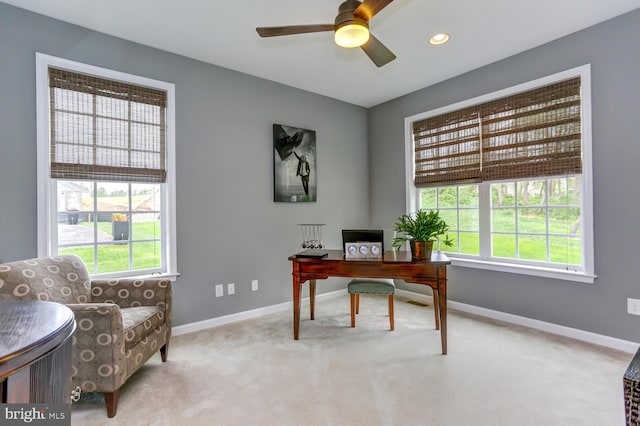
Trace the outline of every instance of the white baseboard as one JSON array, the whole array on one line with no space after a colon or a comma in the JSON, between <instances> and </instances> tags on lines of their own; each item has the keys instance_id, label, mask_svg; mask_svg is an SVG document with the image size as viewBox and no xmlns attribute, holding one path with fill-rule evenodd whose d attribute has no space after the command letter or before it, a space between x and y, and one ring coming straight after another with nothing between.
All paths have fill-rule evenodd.
<instances>
[{"instance_id":1,"label":"white baseboard","mask_svg":"<svg viewBox=\"0 0 640 426\"><path fill-rule=\"evenodd\" d=\"M293 301L279 304L219 317L178 326L172 327L172 335L175 336L194 332L223 325L235 322L258 317L287 310L293 310ZM316 296L316 301L326 300L343 296L348 291L345 289L322 294ZM311 302L308 297L302 299L302 306L307 305Z\"/></svg>"},{"instance_id":2,"label":"white baseboard","mask_svg":"<svg viewBox=\"0 0 640 426\"><path fill-rule=\"evenodd\" d=\"M564 326L520 316L448 300L447 305L450 309L527 327L562 336L630 353L635 353L640 345L637 343ZM265 315L293 309L293 301L265 307L178 326L172 327L172 335L177 336L223 325L239 321L259 317ZM396 289L396 294L423 303L433 303L432 296L400 289ZM346 294L346 289L335 291L316 296L317 301L325 300L340 297ZM302 305L309 305L309 297L302 299Z\"/></svg>"},{"instance_id":3,"label":"white baseboard","mask_svg":"<svg viewBox=\"0 0 640 426\"><path fill-rule=\"evenodd\" d=\"M538 320L502 312L457 302L451 300L447 300L447 307L451 309L497 320L527 327L562 336L622 351L630 353L635 353L638 349L640 345L637 343L568 327ZM396 289L396 294L419 302L428 303L433 303L432 296L400 289Z\"/></svg>"}]
</instances>

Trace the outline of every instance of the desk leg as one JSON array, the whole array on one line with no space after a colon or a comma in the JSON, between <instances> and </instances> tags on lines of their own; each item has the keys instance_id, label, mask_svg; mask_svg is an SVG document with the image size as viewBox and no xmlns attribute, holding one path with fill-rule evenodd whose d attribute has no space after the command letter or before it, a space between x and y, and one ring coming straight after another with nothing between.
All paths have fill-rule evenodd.
<instances>
[{"instance_id":1,"label":"desk leg","mask_svg":"<svg viewBox=\"0 0 640 426\"><path fill-rule=\"evenodd\" d=\"M439 304L440 320L440 325L442 352L443 355L447 354L447 307L446 278L441 277L439 276L437 281L438 293Z\"/></svg>"},{"instance_id":2,"label":"desk leg","mask_svg":"<svg viewBox=\"0 0 640 426\"><path fill-rule=\"evenodd\" d=\"M314 320L315 303L316 289L316 281L317 280L313 279L309 281L310 285L310 319Z\"/></svg>"},{"instance_id":3,"label":"desk leg","mask_svg":"<svg viewBox=\"0 0 640 426\"><path fill-rule=\"evenodd\" d=\"M293 312L294 340L298 340L299 332L300 316L301 294L301 285L300 278L297 274L293 274Z\"/></svg>"},{"instance_id":4,"label":"desk leg","mask_svg":"<svg viewBox=\"0 0 640 426\"><path fill-rule=\"evenodd\" d=\"M440 330L440 320L439 299L439 293L437 288L433 288L433 304L434 308L435 324L435 328L436 330Z\"/></svg>"}]
</instances>

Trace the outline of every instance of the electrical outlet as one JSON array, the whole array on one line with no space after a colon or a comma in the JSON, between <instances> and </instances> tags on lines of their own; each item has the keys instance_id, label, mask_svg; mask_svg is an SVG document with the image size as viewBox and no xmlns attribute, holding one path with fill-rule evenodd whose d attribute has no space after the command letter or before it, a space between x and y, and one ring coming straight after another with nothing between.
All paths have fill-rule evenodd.
<instances>
[{"instance_id":1,"label":"electrical outlet","mask_svg":"<svg viewBox=\"0 0 640 426\"><path fill-rule=\"evenodd\" d=\"M253 291L258 291L259 287L258 284L258 280L252 280L251 285L252 292Z\"/></svg>"},{"instance_id":2,"label":"electrical outlet","mask_svg":"<svg viewBox=\"0 0 640 426\"><path fill-rule=\"evenodd\" d=\"M231 295L235 293L235 284L233 283L229 283L227 286L228 291L228 295Z\"/></svg>"},{"instance_id":3,"label":"electrical outlet","mask_svg":"<svg viewBox=\"0 0 640 426\"><path fill-rule=\"evenodd\" d=\"M224 294L223 284L217 284L215 287L215 296L218 297L222 297Z\"/></svg>"},{"instance_id":4,"label":"electrical outlet","mask_svg":"<svg viewBox=\"0 0 640 426\"><path fill-rule=\"evenodd\" d=\"M640 315L640 300L636 299L628 298L627 301L627 312L630 314L636 315Z\"/></svg>"}]
</instances>

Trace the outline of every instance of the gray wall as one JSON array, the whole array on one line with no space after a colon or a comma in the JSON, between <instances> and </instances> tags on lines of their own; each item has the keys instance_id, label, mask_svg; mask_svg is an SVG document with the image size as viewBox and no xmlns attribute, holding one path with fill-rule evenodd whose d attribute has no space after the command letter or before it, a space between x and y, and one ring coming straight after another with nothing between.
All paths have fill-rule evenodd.
<instances>
[{"instance_id":1,"label":"gray wall","mask_svg":"<svg viewBox=\"0 0 640 426\"><path fill-rule=\"evenodd\" d=\"M598 278L593 285L458 267L451 268L449 294L452 300L633 341L640 342L640 317L626 314L626 297L640 298L640 280L637 274L640 234L638 222L640 205L640 46L640 9L630 13L531 50L375 107L369 110L370 170L385 170L371 176L370 194L373 226L387 226L405 210L404 118L416 114L488 93L588 63L592 64L592 102L595 268Z\"/></svg>"},{"instance_id":2,"label":"gray wall","mask_svg":"<svg viewBox=\"0 0 640 426\"><path fill-rule=\"evenodd\" d=\"M176 87L177 193L177 243L179 278L174 284L174 323L179 325L284 302L291 300L291 268L286 257L296 251L302 238L297 223L327 223L323 238L330 246L339 247L341 227L367 226L368 219L352 206L368 205L367 120L365 109L324 97L108 36L38 15L0 3L0 262L36 257L36 140L35 53L39 52L89 64L174 83ZM285 124L316 130L317 140L318 202L298 205L272 202L272 123ZM236 295L214 298L214 284L231 282L236 283ZM331 279L319 286L319 292L338 289L345 280ZM260 291L250 292L251 279L259 279Z\"/></svg>"},{"instance_id":3,"label":"gray wall","mask_svg":"<svg viewBox=\"0 0 640 426\"><path fill-rule=\"evenodd\" d=\"M324 239L332 247L340 246L340 228L366 226L389 228L405 208L403 118L587 63L592 64L595 255L597 279L593 285L455 267L450 270L450 296L453 300L625 339L640 342L640 318L626 314L626 297L640 298L635 266L640 229L636 220L640 200L640 121L637 117L640 110L640 10L368 110L362 108L108 36L31 13L0 3L0 226L0 262L36 256L36 180L35 51L169 82L176 84L178 267L182 275L174 285L176 326L291 300L290 266L285 258L296 249L301 237L296 223L310 222L327 223ZM287 124L317 130L319 187L317 203L296 205L272 203L271 123ZM214 284L235 282L236 295L214 298ZM340 288L345 280L332 279L318 287L321 292ZM371 203L370 225L355 207ZM261 281L258 293L249 291L252 278Z\"/></svg>"}]
</instances>

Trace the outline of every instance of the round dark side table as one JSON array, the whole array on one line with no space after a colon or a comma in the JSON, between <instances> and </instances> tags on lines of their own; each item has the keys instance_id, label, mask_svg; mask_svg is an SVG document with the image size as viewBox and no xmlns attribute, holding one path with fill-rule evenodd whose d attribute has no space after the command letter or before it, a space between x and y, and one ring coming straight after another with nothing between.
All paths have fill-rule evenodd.
<instances>
[{"instance_id":1,"label":"round dark side table","mask_svg":"<svg viewBox=\"0 0 640 426\"><path fill-rule=\"evenodd\" d=\"M61 304L45 301L12 301L8 302L0 302L0 403L71 403L71 357L72 335L75 330L76 325L73 313L69 308Z\"/></svg>"}]
</instances>

